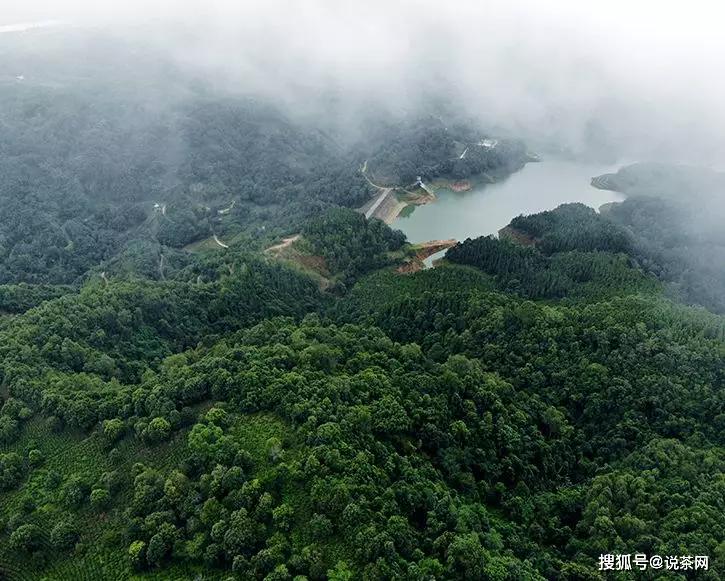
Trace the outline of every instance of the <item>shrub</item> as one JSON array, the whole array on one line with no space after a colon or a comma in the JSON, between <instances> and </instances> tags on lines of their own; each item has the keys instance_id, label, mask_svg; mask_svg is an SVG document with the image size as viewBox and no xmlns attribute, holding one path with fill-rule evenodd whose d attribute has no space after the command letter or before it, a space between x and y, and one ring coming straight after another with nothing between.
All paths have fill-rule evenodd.
<instances>
[{"instance_id":1,"label":"shrub","mask_svg":"<svg viewBox=\"0 0 725 581\"><path fill-rule=\"evenodd\" d=\"M122 437L125 430L125 423L119 418L114 418L109 420L105 420L103 423L103 432L104 436L109 443L114 443Z\"/></svg>"},{"instance_id":2,"label":"shrub","mask_svg":"<svg viewBox=\"0 0 725 581\"><path fill-rule=\"evenodd\" d=\"M168 439L171 431L171 425L165 418L159 417L155 417L149 424L143 433L146 440L150 442L155 443Z\"/></svg>"},{"instance_id":3,"label":"shrub","mask_svg":"<svg viewBox=\"0 0 725 581\"><path fill-rule=\"evenodd\" d=\"M102 510L108 507L110 503L110 495L109 491L103 488L97 488L91 491L90 498L91 506L97 510Z\"/></svg>"},{"instance_id":4,"label":"shrub","mask_svg":"<svg viewBox=\"0 0 725 581\"><path fill-rule=\"evenodd\" d=\"M11 535L9 541L9 546L13 549L21 551L30 552L40 548L41 536L41 531L36 525L30 524L24 524L17 528Z\"/></svg>"},{"instance_id":5,"label":"shrub","mask_svg":"<svg viewBox=\"0 0 725 581\"><path fill-rule=\"evenodd\" d=\"M63 520L56 524L51 531L50 540L53 547L62 550L70 549L74 546L79 536L78 530L73 523L67 520Z\"/></svg>"},{"instance_id":6,"label":"shrub","mask_svg":"<svg viewBox=\"0 0 725 581\"><path fill-rule=\"evenodd\" d=\"M36 449L32 449L28 454L28 460L31 466L39 466L44 460L44 456L40 450Z\"/></svg>"},{"instance_id":7,"label":"shrub","mask_svg":"<svg viewBox=\"0 0 725 581\"><path fill-rule=\"evenodd\" d=\"M129 558L133 567L137 569L141 569L145 563L146 547L146 543L140 540L136 540L131 543L129 547L128 552Z\"/></svg>"}]
</instances>

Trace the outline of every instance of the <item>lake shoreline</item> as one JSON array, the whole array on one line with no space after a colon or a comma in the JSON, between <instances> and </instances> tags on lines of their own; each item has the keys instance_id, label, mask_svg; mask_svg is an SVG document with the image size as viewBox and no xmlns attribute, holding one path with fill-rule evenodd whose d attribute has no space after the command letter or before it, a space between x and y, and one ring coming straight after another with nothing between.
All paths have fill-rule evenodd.
<instances>
[{"instance_id":1,"label":"lake shoreline","mask_svg":"<svg viewBox=\"0 0 725 581\"><path fill-rule=\"evenodd\" d=\"M579 202L596 209L602 208L605 213L610 207L606 204L620 202L626 197L620 193L594 188L591 184L592 177L613 171L613 166L554 159L524 165L522 169L493 182L479 175L477 180L467 180L470 184L457 183L457 187L450 187L456 182L465 181L439 178L431 182L429 186L435 195L419 199L411 206L402 196L400 207L396 209L396 217L386 223L402 231L412 244L435 239L439 240L452 239L462 240L488 235L498 235L516 216L532 214L553 209L561 204Z\"/></svg>"},{"instance_id":2,"label":"lake shoreline","mask_svg":"<svg viewBox=\"0 0 725 581\"><path fill-rule=\"evenodd\" d=\"M412 191L401 188L390 188L390 197L396 198L395 202L384 201L372 217L380 219L388 225L392 224L409 208L413 209L418 206L422 206L434 203L438 198L438 193L444 191L452 193L464 193L473 191L478 188L505 180L513 174L507 174L497 179L486 172L467 179L459 180L439 177L434 179L430 185L432 192L421 188Z\"/></svg>"}]
</instances>

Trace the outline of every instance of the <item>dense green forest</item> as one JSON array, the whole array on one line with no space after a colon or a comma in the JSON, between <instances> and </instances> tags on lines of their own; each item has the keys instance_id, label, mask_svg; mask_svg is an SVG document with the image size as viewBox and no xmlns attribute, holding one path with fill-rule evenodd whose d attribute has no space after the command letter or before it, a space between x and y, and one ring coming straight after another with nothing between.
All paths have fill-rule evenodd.
<instances>
[{"instance_id":1,"label":"dense green forest","mask_svg":"<svg viewBox=\"0 0 725 581\"><path fill-rule=\"evenodd\" d=\"M66 290L6 322L2 329L2 372L5 400L0 416L3 539L0 566L12 578L125 578L129 576L345 579L596 579L598 554L613 551L711 555L712 568L696 578L720 578L725 520L722 509L725 321L717 315L678 305L660 296L659 286L603 235L595 247L548 253L483 237L450 250L448 260L474 266L446 265L409 276L359 260L361 245L379 240L381 253L399 248L402 238L379 222L368 223L359 215L334 212L310 222L303 234L336 268L362 278L340 299L323 295L306 275L261 258L229 251L194 256L168 280L90 281L77 294ZM564 229L579 208L564 208L564 218L533 216L530 221ZM538 280L539 273L566 278L565 301Z\"/></svg>"},{"instance_id":2,"label":"dense green forest","mask_svg":"<svg viewBox=\"0 0 725 581\"><path fill-rule=\"evenodd\" d=\"M322 257L331 271L342 273L342 285L348 285L354 282L360 275L396 262L390 254L401 249L406 241L404 234L397 230L393 230L378 220L366 220L362 214L346 209L332 210L321 216L310 220L304 227L302 232L313 253Z\"/></svg>"},{"instance_id":3,"label":"dense green forest","mask_svg":"<svg viewBox=\"0 0 725 581\"><path fill-rule=\"evenodd\" d=\"M627 193L628 199L624 202L613 206L608 214L611 219L635 234L638 254L643 265L667 282L673 296L681 300L701 304L719 313L725 313L725 215L725 174L704 168L657 163L628 165L616 173L597 177L592 181L597 186Z\"/></svg>"},{"instance_id":4,"label":"dense green forest","mask_svg":"<svg viewBox=\"0 0 725 581\"><path fill-rule=\"evenodd\" d=\"M717 313L725 313L725 235L722 226L725 221L725 205L721 194L725 189L725 176L702 169L656 164L636 164L618 173L595 178L595 182L613 188L620 188L629 196L624 202L606 205L601 214L580 204L568 204L548 212L514 218L510 225L513 231L528 237L542 254L556 259L568 251L595 251L626 255L644 271L663 282L669 295L678 300L703 306ZM455 249L450 256L462 256L463 249ZM462 261L470 264L470 257Z\"/></svg>"},{"instance_id":5,"label":"dense green forest","mask_svg":"<svg viewBox=\"0 0 725 581\"><path fill-rule=\"evenodd\" d=\"M3 101L0 167L0 235L0 282L72 283L97 263L114 257L135 240L150 240L177 249L217 233L224 236L242 232L257 237L268 228L290 227L324 207L361 205L372 193L353 163L316 132L289 123L281 113L245 100L181 103L162 111L149 110L149 105L124 101L116 94L102 96L108 103L84 93L58 96L41 90L32 93L0 86Z\"/></svg>"},{"instance_id":6,"label":"dense green forest","mask_svg":"<svg viewBox=\"0 0 725 581\"><path fill-rule=\"evenodd\" d=\"M445 579L594 581L608 577L598 569L600 554L708 555L709 569L649 570L642 578L717 580L725 577L725 320L722 238L713 180L699 181L699 206L687 214L682 206L693 180L670 181L677 193L652 187L600 212L577 203L514 219L501 237L469 239L451 248L439 267L404 275L396 268L415 251L402 233L353 210L374 194L367 178L395 186L430 177L505 176L527 161L526 147L518 141L482 142L488 133L469 123L426 115L392 121L383 114L353 138L339 139L333 124L295 117L280 105L183 83L171 67L131 71L120 56L114 71L65 56L22 83L1 76L29 46L2 46L0 57L0 323L0 579L223 579L368 581ZM272 251L279 236L294 233L294 252ZM324 269L328 286L313 275L311 265ZM89 47L68 44L79 56Z\"/></svg>"},{"instance_id":7,"label":"dense green forest","mask_svg":"<svg viewBox=\"0 0 725 581\"><path fill-rule=\"evenodd\" d=\"M488 236L467 240L446 252L446 259L454 263L477 267L494 278L497 287L506 292L527 298L552 299L599 299L630 294L656 292L660 287L658 280L651 274L640 269L633 250L633 238L630 231L610 221L583 204L565 204L551 211L515 218L500 238ZM519 243L522 236L526 244Z\"/></svg>"},{"instance_id":8,"label":"dense green forest","mask_svg":"<svg viewBox=\"0 0 725 581\"><path fill-rule=\"evenodd\" d=\"M526 162L524 144L505 141L495 148L471 147L471 154L455 163L465 169L449 167L463 140L482 139L483 131L451 122L450 132L437 117L410 114L404 122L392 122L380 115L353 139L347 129L301 116L278 102L205 88L156 56L140 67L131 69L126 61L130 47L103 39L81 41L72 34L48 33L32 38L53 57L37 63L38 46L30 38L14 37L0 50L3 62L0 68L0 228L0 284L73 284L82 281L86 272L105 261L129 263L130 255L147 277L164 278L163 269L147 267L167 249L180 249L218 237L225 242L259 248L277 235L297 231L307 219L333 207L357 208L376 193L360 170L367 158L370 173L377 177L383 164L393 165L396 183L412 183L417 175L510 175ZM31 66L36 74L20 82L6 73ZM103 60L88 57L96 51L105 55Z\"/></svg>"},{"instance_id":9,"label":"dense green forest","mask_svg":"<svg viewBox=\"0 0 725 581\"><path fill-rule=\"evenodd\" d=\"M523 143L515 140L496 140L496 147L483 146L484 135L475 128L475 124L466 124L459 122L448 124L439 117L420 118L383 126L374 134L382 146L370 152L367 168L377 182L392 186L404 186L414 183L418 176L428 180L440 177L460 179L476 176L485 176L492 181L507 176L520 169L530 158Z\"/></svg>"},{"instance_id":10,"label":"dense green forest","mask_svg":"<svg viewBox=\"0 0 725 581\"><path fill-rule=\"evenodd\" d=\"M343 148L324 133L291 119L281 109L244 98L190 96L166 105L134 101L134 97L114 92L90 93L73 88L63 91L0 85L2 134L0 145L0 283L67 284L79 281L85 272L104 261L113 260L133 247L140 262L146 259L137 242L179 249L217 234L223 240L258 246L275 235L297 229L306 219L332 207L359 207L375 193L358 168L367 150L390 161L403 154L391 154L385 147L385 134L362 146ZM524 164L519 151L500 147L483 166L470 169L469 174L490 171L510 173ZM410 161L410 175L402 181L413 182L416 175L446 175L447 169L432 170L425 155ZM428 131L428 119L415 121L421 131ZM430 146L425 136L417 136L421 149Z\"/></svg>"}]
</instances>

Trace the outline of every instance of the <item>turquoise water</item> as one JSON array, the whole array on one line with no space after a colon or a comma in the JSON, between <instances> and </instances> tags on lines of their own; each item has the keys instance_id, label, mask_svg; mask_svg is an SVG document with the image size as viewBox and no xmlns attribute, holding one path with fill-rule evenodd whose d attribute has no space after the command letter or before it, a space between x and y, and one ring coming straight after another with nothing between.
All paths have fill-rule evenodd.
<instances>
[{"instance_id":1,"label":"turquoise water","mask_svg":"<svg viewBox=\"0 0 725 581\"><path fill-rule=\"evenodd\" d=\"M412 212L395 220L391 227L402 230L411 242L416 243L430 240L454 238L458 240L496 233L518 215L534 213L550 209L567 202L581 202L596 209L604 203L623 200L623 196L614 192L599 190L590 185L590 177L614 171L619 167L553 160L528 164L520 171L501 182L479 186L468 192L459 193L443 190L437 192L438 199L431 204L415 207Z\"/></svg>"}]
</instances>

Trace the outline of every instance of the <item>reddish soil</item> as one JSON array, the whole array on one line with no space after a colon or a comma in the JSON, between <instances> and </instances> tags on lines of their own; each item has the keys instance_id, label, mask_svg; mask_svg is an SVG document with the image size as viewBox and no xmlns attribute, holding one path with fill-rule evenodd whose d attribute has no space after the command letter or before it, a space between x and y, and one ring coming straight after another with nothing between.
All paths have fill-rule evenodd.
<instances>
[{"instance_id":1,"label":"reddish soil","mask_svg":"<svg viewBox=\"0 0 725 581\"><path fill-rule=\"evenodd\" d=\"M414 273L423 270L424 266L423 261L414 259L399 266L396 270L399 274L403 274L405 275Z\"/></svg>"},{"instance_id":2,"label":"reddish soil","mask_svg":"<svg viewBox=\"0 0 725 581\"><path fill-rule=\"evenodd\" d=\"M470 181L466 180L458 180L450 184L450 189L456 192L463 192L472 190L472 185Z\"/></svg>"},{"instance_id":3,"label":"reddish soil","mask_svg":"<svg viewBox=\"0 0 725 581\"><path fill-rule=\"evenodd\" d=\"M324 276L329 276L329 272L324 258L320 256L308 255L299 255L294 259L299 263L308 268Z\"/></svg>"},{"instance_id":4,"label":"reddish soil","mask_svg":"<svg viewBox=\"0 0 725 581\"><path fill-rule=\"evenodd\" d=\"M415 255L397 268L397 272L401 274L410 274L424 269L424 260L432 255L445 249L450 248L458 243L455 239L447 240L435 240L419 244Z\"/></svg>"},{"instance_id":5,"label":"reddish soil","mask_svg":"<svg viewBox=\"0 0 725 581\"><path fill-rule=\"evenodd\" d=\"M284 249L292 245L296 241L300 239L301 235L297 233L297 235L283 239L281 243L270 247L265 250L265 252L279 252Z\"/></svg>"}]
</instances>

